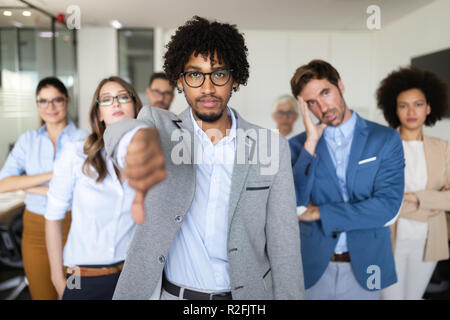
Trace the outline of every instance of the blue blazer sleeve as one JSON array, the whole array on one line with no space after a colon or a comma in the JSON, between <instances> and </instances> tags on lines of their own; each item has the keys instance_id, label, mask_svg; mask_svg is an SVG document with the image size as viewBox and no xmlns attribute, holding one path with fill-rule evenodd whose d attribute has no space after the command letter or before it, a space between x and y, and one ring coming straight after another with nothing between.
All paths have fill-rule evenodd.
<instances>
[{"instance_id":1,"label":"blue blazer sleeve","mask_svg":"<svg viewBox=\"0 0 450 320\"><path fill-rule=\"evenodd\" d=\"M289 143L291 151L291 160L293 171L295 187L297 203L297 206L307 206L309 202L310 197L314 180L314 174L318 159L303 148L306 138L306 134L303 133L289 140Z\"/></svg>"},{"instance_id":2,"label":"blue blazer sleeve","mask_svg":"<svg viewBox=\"0 0 450 320\"><path fill-rule=\"evenodd\" d=\"M387 139L386 143L381 153L381 161L379 169L376 176L371 197L357 202L344 202L324 204L319 207L323 231L328 235L334 232L376 228L385 227L390 221L396 217L400 209L403 197L404 189L404 157L403 148L400 136L397 131L392 131L393 133L390 139Z\"/></svg>"}]
</instances>

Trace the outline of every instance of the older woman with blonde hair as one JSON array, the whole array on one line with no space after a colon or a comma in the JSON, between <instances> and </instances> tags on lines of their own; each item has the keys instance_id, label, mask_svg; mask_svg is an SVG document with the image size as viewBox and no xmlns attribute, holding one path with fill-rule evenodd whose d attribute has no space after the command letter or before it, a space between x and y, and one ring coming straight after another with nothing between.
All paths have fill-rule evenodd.
<instances>
[{"instance_id":1,"label":"older woman with blonde hair","mask_svg":"<svg viewBox=\"0 0 450 320\"><path fill-rule=\"evenodd\" d=\"M85 141L71 144L55 163L55 168L48 195L48 206L45 214L47 246L51 269L51 277L59 297L63 299L111 300L121 271L128 247L133 235L135 226L132 220L130 210L135 192L129 187L125 176L105 154L104 147L103 134L107 126L124 118L135 118L142 106L141 102L134 88L120 77L111 77L101 81L95 91L90 110L90 123L92 132ZM61 228L61 222L70 206L72 209L72 222L67 241L63 251ZM68 268L64 275L64 266Z\"/></svg>"},{"instance_id":2,"label":"older woman with blonde hair","mask_svg":"<svg viewBox=\"0 0 450 320\"><path fill-rule=\"evenodd\" d=\"M403 202L398 220L392 227L392 237L398 282L382 291L382 299L421 299L429 282L438 260L448 260L449 254L447 227L445 211L450 209L450 192L448 187L450 183L450 149L447 141L425 135L423 130L424 126L432 126L448 112L448 84L433 73L412 67L398 69L388 75L381 83L377 93L378 105L390 126L399 130L403 143L405 158L405 190Z\"/></svg>"}]
</instances>

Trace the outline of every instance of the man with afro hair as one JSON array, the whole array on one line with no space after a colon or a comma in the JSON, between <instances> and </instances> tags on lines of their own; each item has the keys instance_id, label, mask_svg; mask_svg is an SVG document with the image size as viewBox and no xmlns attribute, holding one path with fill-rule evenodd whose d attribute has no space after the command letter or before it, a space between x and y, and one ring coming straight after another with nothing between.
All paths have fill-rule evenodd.
<instances>
[{"instance_id":1,"label":"man with afro hair","mask_svg":"<svg viewBox=\"0 0 450 320\"><path fill-rule=\"evenodd\" d=\"M246 46L243 36L234 25L207 20L196 16L177 29L167 46L164 69L169 80L185 97L189 107L179 115L158 108L144 107L136 120L118 122L105 133L105 143L107 152L125 172L136 194L132 207L133 216L138 225L113 299L177 299L200 300L261 299L304 299L304 289L294 187L288 143L285 139L269 130L258 127L245 121L236 110L227 106L232 93L247 82L249 75Z\"/></svg>"}]
</instances>

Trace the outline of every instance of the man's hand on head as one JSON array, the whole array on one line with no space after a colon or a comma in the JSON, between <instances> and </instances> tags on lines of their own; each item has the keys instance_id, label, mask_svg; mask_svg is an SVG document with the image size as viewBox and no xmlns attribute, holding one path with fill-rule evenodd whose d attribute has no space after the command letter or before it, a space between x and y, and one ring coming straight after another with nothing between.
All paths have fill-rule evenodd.
<instances>
[{"instance_id":1,"label":"man's hand on head","mask_svg":"<svg viewBox=\"0 0 450 320\"><path fill-rule=\"evenodd\" d=\"M304 125L307 137L305 142L304 147L311 155L315 155L315 151L317 144L321 137L326 126L324 123L319 124L315 124L312 120L305 101L298 95L298 100L300 111L301 112Z\"/></svg>"},{"instance_id":2,"label":"man's hand on head","mask_svg":"<svg viewBox=\"0 0 450 320\"><path fill-rule=\"evenodd\" d=\"M127 148L127 154L125 158L125 162L126 166L124 172L129 180L129 185L137 191L131 209L133 218L136 223L141 224L145 221L145 212L144 199L147 191L157 184L161 182L166 178L167 174L165 167L165 161L164 154L162 149L158 131L154 128L145 128L137 131Z\"/></svg>"}]
</instances>

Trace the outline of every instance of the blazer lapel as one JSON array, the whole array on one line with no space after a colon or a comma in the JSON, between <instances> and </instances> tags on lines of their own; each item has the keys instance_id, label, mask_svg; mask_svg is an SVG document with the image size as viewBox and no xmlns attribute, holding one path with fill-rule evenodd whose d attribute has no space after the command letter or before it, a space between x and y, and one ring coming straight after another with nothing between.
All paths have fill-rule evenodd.
<instances>
[{"instance_id":1,"label":"blazer lapel","mask_svg":"<svg viewBox=\"0 0 450 320\"><path fill-rule=\"evenodd\" d=\"M357 115L357 121L355 126L352 144L350 152L349 160L347 170L346 179L346 183L349 197L351 194L350 190L353 190L354 181L359 164L358 164L367 141L368 133L367 125L364 119L363 119Z\"/></svg>"},{"instance_id":2,"label":"blazer lapel","mask_svg":"<svg viewBox=\"0 0 450 320\"><path fill-rule=\"evenodd\" d=\"M198 139L195 133L190 114L190 107L189 107L178 115L173 114L172 121L175 126L184 131L182 135L183 138L184 148L188 153L187 157L189 157L191 161L191 164L195 164L196 151L195 146L198 146ZM172 141L172 148L176 144L181 143L178 141Z\"/></svg>"},{"instance_id":3,"label":"blazer lapel","mask_svg":"<svg viewBox=\"0 0 450 320\"><path fill-rule=\"evenodd\" d=\"M246 121L242 119L238 113L233 109L237 122L237 126L236 127L238 131L236 135L236 151L232 176L229 204L228 223L228 233L229 231L231 222L235 212L237 204L240 198L243 188L245 184L250 166L250 161L254 159L256 148L256 141L247 134L244 137L240 136L239 132L245 132L250 129L252 129ZM238 154L239 150L245 150L245 163L238 163Z\"/></svg>"},{"instance_id":4,"label":"blazer lapel","mask_svg":"<svg viewBox=\"0 0 450 320\"><path fill-rule=\"evenodd\" d=\"M423 143L425 155L427 171L427 181L426 188L427 190L432 189L433 189L433 182L439 181L439 177L435 177L435 173L439 171L436 169L441 167L438 161L438 157L436 157L436 155L440 155L439 151L434 149L432 141L428 138L429 137L424 135Z\"/></svg>"}]
</instances>

